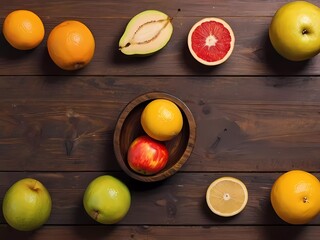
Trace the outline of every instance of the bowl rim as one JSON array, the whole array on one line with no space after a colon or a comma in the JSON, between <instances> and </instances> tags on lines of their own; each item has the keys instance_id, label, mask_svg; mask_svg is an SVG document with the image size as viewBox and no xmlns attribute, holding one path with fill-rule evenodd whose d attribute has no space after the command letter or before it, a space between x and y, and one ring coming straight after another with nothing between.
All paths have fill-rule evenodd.
<instances>
[{"instance_id":1,"label":"bowl rim","mask_svg":"<svg viewBox=\"0 0 320 240\"><path fill-rule=\"evenodd\" d=\"M163 180L175 174L185 163L191 155L193 151L195 145L196 135L196 124L195 120L191 111L185 103L180 99L166 92L158 91L154 92L150 92L144 93L138 96L132 100L126 105L118 116L113 136L113 146L116 159L122 170L129 176L137 180L144 182L153 182ZM187 143L186 148L183 153L179 160L170 168L166 170L156 174L152 175L142 175L133 171L134 170L129 169L125 163L126 159L123 158L121 153L120 146L120 138L124 122L125 122L128 116L135 107L144 102L154 100L160 98L170 100L174 102L179 108L187 118L189 129L189 138ZM175 166L179 166L176 170Z\"/></svg>"}]
</instances>

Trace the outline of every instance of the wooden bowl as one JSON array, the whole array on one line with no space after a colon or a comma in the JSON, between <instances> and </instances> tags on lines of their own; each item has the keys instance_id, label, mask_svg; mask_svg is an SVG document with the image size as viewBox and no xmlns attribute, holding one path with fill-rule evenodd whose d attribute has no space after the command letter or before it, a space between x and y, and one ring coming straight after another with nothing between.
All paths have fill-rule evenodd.
<instances>
[{"instance_id":1,"label":"wooden bowl","mask_svg":"<svg viewBox=\"0 0 320 240\"><path fill-rule=\"evenodd\" d=\"M161 92L151 92L140 96L130 102L121 113L119 117L115 128L113 141L115 154L118 162L123 171L127 173L131 177L137 180L145 182L153 182L162 180L171 176L179 170L188 159L194 147L196 135L196 124L192 114L188 107L179 99L169 94ZM127 154L129 147L133 140L139 136L146 134L141 126L140 119L142 112L148 103L156 99L166 99L174 102L179 107L183 117L183 127L180 133L171 140L163 142L166 146L169 152L169 159L166 167L159 172L153 175L143 175L132 170L128 164L127 158Z\"/></svg>"}]
</instances>

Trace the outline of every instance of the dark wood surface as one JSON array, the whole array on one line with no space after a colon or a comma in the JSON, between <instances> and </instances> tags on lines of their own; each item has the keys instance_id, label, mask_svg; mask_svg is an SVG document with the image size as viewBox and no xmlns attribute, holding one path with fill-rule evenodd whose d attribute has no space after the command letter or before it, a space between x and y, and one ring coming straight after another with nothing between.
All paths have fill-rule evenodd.
<instances>
[{"instance_id":1,"label":"dark wood surface","mask_svg":"<svg viewBox=\"0 0 320 240\"><path fill-rule=\"evenodd\" d=\"M235 0L205 1L137 1L99 0L93 1L75 0L35 1L2 0L0 10L0 26L8 13L16 9L28 9L37 13L44 21L46 32L45 39L39 47L31 51L18 51L9 46L1 33L0 41L0 204L7 189L16 181L25 177L35 177L45 184L52 196L53 202L52 214L46 225L37 231L25 233L16 231L9 227L0 212L0 239L9 239L98 239L223 239L272 240L280 239L301 240L320 238L320 216L305 226L291 226L279 219L271 208L269 197L272 184L279 175L291 169L299 169L310 171L320 178L320 55L306 62L295 63L284 60L273 49L268 38L268 26L274 11L287 1ZM117 118L126 104L139 95L151 91L165 91L183 100L191 110L197 123L197 133L195 147L190 158L179 172L163 182L151 183L142 183L128 177L117 164L113 150L113 134ZM82 20L92 31L96 41L96 51L92 62L81 71L69 72L58 69L49 58L46 47L46 40L49 32L55 25L66 19ZM157 9L173 16L174 34L166 47L156 54L145 58L126 57L118 49L117 43L127 23L133 15L146 9ZM92 179L103 174L111 174L126 182L132 194L132 205L127 216L116 225L106 226L94 222L85 212L82 205L82 198L85 188ZM220 66L208 68L198 64L188 52L186 38L189 30L196 21L209 16L217 16L226 20L234 30L236 39L235 49L229 60ZM247 185L249 196L248 205L241 214L230 218L220 218L211 213L205 202L205 192L210 183L217 178L226 175L237 177ZM312 0L315 4L320 5L320 1Z\"/></svg>"}]
</instances>

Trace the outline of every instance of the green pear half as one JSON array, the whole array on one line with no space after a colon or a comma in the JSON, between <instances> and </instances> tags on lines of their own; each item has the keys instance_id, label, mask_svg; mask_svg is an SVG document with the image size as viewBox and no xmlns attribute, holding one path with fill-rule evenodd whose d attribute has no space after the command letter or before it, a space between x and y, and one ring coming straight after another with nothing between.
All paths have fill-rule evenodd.
<instances>
[{"instance_id":1,"label":"green pear half","mask_svg":"<svg viewBox=\"0 0 320 240\"><path fill-rule=\"evenodd\" d=\"M162 12L155 10L147 10L138 14L131 19L127 25L125 30L119 42L119 48L121 52L127 55L148 55L158 51L166 45L170 39L173 32L172 18Z\"/></svg>"}]
</instances>

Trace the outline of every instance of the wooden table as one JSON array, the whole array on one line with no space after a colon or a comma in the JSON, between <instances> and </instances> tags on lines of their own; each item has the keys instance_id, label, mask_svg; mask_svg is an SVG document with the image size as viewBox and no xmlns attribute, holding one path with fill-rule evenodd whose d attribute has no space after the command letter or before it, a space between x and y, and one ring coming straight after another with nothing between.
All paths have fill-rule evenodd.
<instances>
[{"instance_id":1,"label":"wooden table","mask_svg":"<svg viewBox=\"0 0 320 240\"><path fill-rule=\"evenodd\" d=\"M296 63L287 61L276 54L269 41L268 28L272 16L277 9L287 1L227 0L182 1L178 0L164 1L70 0L36 1L2 0L0 10L1 27L6 14L16 9L28 9L37 13L44 21L46 32L45 39L39 47L32 51L18 51L9 46L2 35L0 41L0 203L7 189L16 181L26 177L33 177L44 183L50 192L53 200L52 214L46 225L34 232L17 232L7 225L0 213L0 239L64 239L68 240L89 239L156 239L160 240L219 239L274 240L278 239L303 240L320 238L320 216L305 226L293 226L285 223L277 217L271 206L269 197L272 184L278 176L291 169L300 169L310 171L320 178L320 55L309 61ZM126 176L118 165L113 152L113 133L117 118L128 102L139 95L151 91L164 91L180 98L188 105L197 122L197 137L194 151L184 167L176 174L163 182L153 183L140 183ZM50 59L46 47L46 40L49 32L57 24L70 18L84 22L93 32L96 42L96 49L93 61L85 69L75 72L66 72L56 67ZM139 58L124 56L118 49L118 42L126 25L132 16L146 9L158 9L173 17L174 33L168 45L161 51L151 57ZM119 224L109 226L101 225L90 219L83 209L82 199L85 188L92 179L103 174L110 174L124 181L130 189L132 196L132 205L128 214ZM186 42L188 31L195 22L207 16L213 16L225 19L235 31L236 41L234 52L228 61L218 67L206 67L197 63L189 53ZM205 202L205 193L208 186L214 179L227 175L237 177L245 183L249 192L248 204L242 214L229 218L221 218L211 213ZM315 4L320 5L319 0L312 0Z\"/></svg>"}]
</instances>

